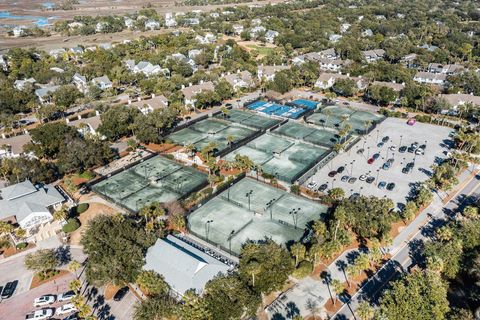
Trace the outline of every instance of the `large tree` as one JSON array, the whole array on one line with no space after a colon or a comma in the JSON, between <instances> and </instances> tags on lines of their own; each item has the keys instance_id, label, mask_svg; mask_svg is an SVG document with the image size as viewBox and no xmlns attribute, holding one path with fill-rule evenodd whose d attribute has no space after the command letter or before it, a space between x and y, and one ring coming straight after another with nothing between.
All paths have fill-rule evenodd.
<instances>
[{"instance_id":1,"label":"large tree","mask_svg":"<svg viewBox=\"0 0 480 320\"><path fill-rule=\"evenodd\" d=\"M88 256L88 264L86 270L86 275L89 282L101 284L113 283L117 285L123 285L135 281L144 263L144 258L147 248L154 244L154 236L147 234L135 221L118 216L100 216L90 221L80 243L84 246L84 251Z\"/></svg>"},{"instance_id":2,"label":"large tree","mask_svg":"<svg viewBox=\"0 0 480 320\"><path fill-rule=\"evenodd\" d=\"M391 289L387 290L381 299L380 312L382 317L386 319L406 320L419 319L441 320L445 319L445 315L449 310L449 306L447 298L447 285L436 272L414 270L413 272L402 279L394 282Z\"/></svg>"},{"instance_id":3,"label":"large tree","mask_svg":"<svg viewBox=\"0 0 480 320\"><path fill-rule=\"evenodd\" d=\"M127 106L122 106L120 107L112 107L105 112L101 116L101 124L98 129L99 132L107 137L110 141L114 141L124 136L129 136L134 134L133 128L133 124L135 119L141 112L136 108L132 108Z\"/></svg>"},{"instance_id":4,"label":"large tree","mask_svg":"<svg viewBox=\"0 0 480 320\"><path fill-rule=\"evenodd\" d=\"M46 275L50 271L55 270L59 265L59 261L56 254L55 250L51 249L42 249L32 253L28 254L25 258L24 264L26 268L42 274L42 275Z\"/></svg>"}]
</instances>

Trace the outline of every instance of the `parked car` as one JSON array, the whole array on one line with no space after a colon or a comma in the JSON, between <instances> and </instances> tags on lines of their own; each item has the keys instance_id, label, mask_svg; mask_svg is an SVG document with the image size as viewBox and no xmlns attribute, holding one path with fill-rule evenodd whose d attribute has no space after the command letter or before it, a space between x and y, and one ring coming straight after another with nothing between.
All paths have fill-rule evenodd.
<instances>
[{"instance_id":1,"label":"parked car","mask_svg":"<svg viewBox=\"0 0 480 320\"><path fill-rule=\"evenodd\" d=\"M385 162L382 167L383 170L389 170L391 166L391 164L387 162Z\"/></svg>"},{"instance_id":2,"label":"parked car","mask_svg":"<svg viewBox=\"0 0 480 320\"><path fill-rule=\"evenodd\" d=\"M396 146L392 145L391 147L390 145L390 150L392 151L396 151Z\"/></svg>"},{"instance_id":3,"label":"parked car","mask_svg":"<svg viewBox=\"0 0 480 320\"><path fill-rule=\"evenodd\" d=\"M402 169L402 173L407 174L411 172L412 171L412 167L409 167L407 166Z\"/></svg>"},{"instance_id":4,"label":"parked car","mask_svg":"<svg viewBox=\"0 0 480 320\"><path fill-rule=\"evenodd\" d=\"M41 307L53 304L56 300L56 296L47 294L48 295L43 295L39 297L34 300L33 305L35 307Z\"/></svg>"},{"instance_id":5,"label":"parked car","mask_svg":"<svg viewBox=\"0 0 480 320\"><path fill-rule=\"evenodd\" d=\"M385 143L389 141L389 136L386 136L382 138L382 142Z\"/></svg>"},{"instance_id":6,"label":"parked car","mask_svg":"<svg viewBox=\"0 0 480 320\"><path fill-rule=\"evenodd\" d=\"M385 143L381 142L377 144L377 147L381 148L381 146L382 148L384 144Z\"/></svg>"},{"instance_id":7,"label":"parked car","mask_svg":"<svg viewBox=\"0 0 480 320\"><path fill-rule=\"evenodd\" d=\"M363 174L359 177L360 182L361 181L365 181L367 178L367 176Z\"/></svg>"},{"instance_id":8,"label":"parked car","mask_svg":"<svg viewBox=\"0 0 480 320\"><path fill-rule=\"evenodd\" d=\"M412 118L410 118L407 122L408 125L412 126L416 123L416 119Z\"/></svg>"},{"instance_id":9,"label":"parked car","mask_svg":"<svg viewBox=\"0 0 480 320\"><path fill-rule=\"evenodd\" d=\"M319 192L324 192L328 187L328 185L326 184L322 184L318 189Z\"/></svg>"},{"instance_id":10,"label":"parked car","mask_svg":"<svg viewBox=\"0 0 480 320\"><path fill-rule=\"evenodd\" d=\"M408 147L407 151L410 153L414 153L416 150L417 149L411 146L409 147Z\"/></svg>"},{"instance_id":11,"label":"parked car","mask_svg":"<svg viewBox=\"0 0 480 320\"><path fill-rule=\"evenodd\" d=\"M318 184L314 181L312 181L308 183L307 186L308 189L314 189L317 185Z\"/></svg>"},{"instance_id":12,"label":"parked car","mask_svg":"<svg viewBox=\"0 0 480 320\"><path fill-rule=\"evenodd\" d=\"M387 160L387 164L388 162L391 166L394 162L394 158L391 158Z\"/></svg>"},{"instance_id":13,"label":"parked car","mask_svg":"<svg viewBox=\"0 0 480 320\"><path fill-rule=\"evenodd\" d=\"M367 178L366 181L369 185L370 184L374 182L375 178L370 176L370 177Z\"/></svg>"},{"instance_id":14,"label":"parked car","mask_svg":"<svg viewBox=\"0 0 480 320\"><path fill-rule=\"evenodd\" d=\"M14 293L18 284L18 280L13 281L9 282L8 282L3 289L1 296L2 299L7 299L13 296Z\"/></svg>"},{"instance_id":15,"label":"parked car","mask_svg":"<svg viewBox=\"0 0 480 320\"><path fill-rule=\"evenodd\" d=\"M420 148L418 148L415 152L416 155L424 155L424 150Z\"/></svg>"},{"instance_id":16,"label":"parked car","mask_svg":"<svg viewBox=\"0 0 480 320\"><path fill-rule=\"evenodd\" d=\"M338 173L335 171L330 171L328 174L329 177L333 177Z\"/></svg>"},{"instance_id":17,"label":"parked car","mask_svg":"<svg viewBox=\"0 0 480 320\"><path fill-rule=\"evenodd\" d=\"M68 316L62 319L65 320L80 320L80 318L78 314L79 313L75 313L73 314Z\"/></svg>"},{"instance_id":18,"label":"parked car","mask_svg":"<svg viewBox=\"0 0 480 320\"><path fill-rule=\"evenodd\" d=\"M345 167L343 166L339 166L341 167L337 168L336 172L338 173L342 173L345 169Z\"/></svg>"},{"instance_id":19,"label":"parked car","mask_svg":"<svg viewBox=\"0 0 480 320\"><path fill-rule=\"evenodd\" d=\"M401 153L405 153L407 149L407 146L402 146L399 148L399 152Z\"/></svg>"},{"instance_id":20,"label":"parked car","mask_svg":"<svg viewBox=\"0 0 480 320\"><path fill-rule=\"evenodd\" d=\"M411 148L412 147L416 149L418 148L419 144L418 142L415 142L411 144Z\"/></svg>"},{"instance_id":21,"label":"parked car","mask_svg":"<svg viewBox=\"0 0 480 320\"><path fill-rule=\"evenodd\" d=\"M347 182L350 177L348 175L344 175L343 177L342 175L341 181L343 182Z\"/></svg>"},{"instance_id":22,"label":"parked car","mask_svg":"<svg viewBox=\"0 0 480 320\"><path fill-rule=\"evenodd\" d=\"M128 292L129 290L128 286L126 286L117 291L117 293L113 296L114 301L121 301Z\"/></svg>"},{"instance_id":23,"label":"parked car","mask_svg":"<svg viewBox=\"0 0 480 320\"><path fill-rule=\"evenodd\" d=\"M348 179L348 183L352 184L356 182L357 178L353 177L352 177Z\"/></svg>"},{"instance_id":24,"label":"parked car","mask_svg":"<svg viewBox=\"0 0 480 320\"><path fill-rule=\"evenodd\" d=\"M374 158L371 158L366 161L368 162L366 163L371 164L376 160Z\"/></svg>"},{"instance_id":25,"label":"parked car","mask_svg":"<svg viewBox=\"0 0 480 320\"><path fill-rule=\"evenodd\" d=\"M74 291L73 290L62 293L58 297L58 301L60 302L64 302L69 301L76 295Z\"/></svg>"},{"instance_id":26,"label":"parked car","mask_svg":"<svg viewBox=\"0 0 480 320\"><path fill-rule=\"evenodd\" d=\"M44 308L44 309L33 311L29 313L25 316L25 319L30 320L40 320L49 319L53 316L54 312L54 309L52 308Z\"/></svg>"},{"instance_id":27,"label":"parked car","mask_svg":"<svg viewBox=\"0 0 480 320\"><path fill-rule=\"evenodd\" d=\"M426 144L423 144L419 146L419 149L423 149L425 152L426 148Z\"/></svg>"},{"instance_id":28,"label":"parked car","mask_svg":"<svg viewBox=\"0 0 480 320\"><path fill-rule=\"evenodd\" d=\"M353 193L349 198L350 200L354 200L360 197L360 194L358 193Z\"/></svg>"},{"instance_id":29,"label":"parked car","mask_svg":"<svg viewBox=\"0 0 480 320\"><path fill-rule=\"evenodd\" d=\"M378 185L379 190L380 189L384 189L386 185L386 182L385 181L381 181Z\"/></svg>"},{"instance_id":30,"label":"parked car","mask_svg":"<svg viewBox=\"0 0 480 320\"><path fill-rule=\"evenodd\" d=\"M374 153L376 154L373 154L372 158L375 160L379 158L380 156L380 154L378 153Z\"/></svg>"},{"instance_id":31,"label":"parked car","mask_svg":"<svg viewBox=\"0 0 480 320\"><path fill-rule=\"evenodd\" d=\"M389 183L388 185L387 183L386 189L390 191L394 190L395 186L395 183Z\"/></svg>"},{"instance_id":32,"label":"parked car","mask_svg":"<svg viewBox=\"0 0 480 320\"><path fill-rule=\"evenodd\" d=\"M364 150L362 147L361 149L357 150L357 154L363 154Z\"/></svg>"},{"instance_id":33,"label":"parked car","mask_svg":"<svg viewBox=\"0 0 480 320\"><path fill-rule=\"evenodd\" d=\"M59 307L56 311L56 314L59 315L65 315L74 312L78 311L77 309L73 303L70 303L62 305L60 308Z\"/></svg>"}]
</instances>

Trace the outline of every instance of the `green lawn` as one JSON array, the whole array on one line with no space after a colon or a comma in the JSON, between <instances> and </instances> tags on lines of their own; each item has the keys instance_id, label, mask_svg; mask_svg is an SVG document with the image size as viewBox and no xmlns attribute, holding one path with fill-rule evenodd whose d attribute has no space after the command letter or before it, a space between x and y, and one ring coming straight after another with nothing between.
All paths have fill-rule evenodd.
<instances>
[{"instance_id":1,"label":"green lawn","mask_svg":"<svg viewBox=\"0 0 480 320\"><path fill-rule=\"evenodd\" d=\"M247 45L248 48L253 49L258 51L260 55L267 55L271 53L274 49L275 48L270 48L261 46L253 45Z\"/></svg>"}]
</instances>

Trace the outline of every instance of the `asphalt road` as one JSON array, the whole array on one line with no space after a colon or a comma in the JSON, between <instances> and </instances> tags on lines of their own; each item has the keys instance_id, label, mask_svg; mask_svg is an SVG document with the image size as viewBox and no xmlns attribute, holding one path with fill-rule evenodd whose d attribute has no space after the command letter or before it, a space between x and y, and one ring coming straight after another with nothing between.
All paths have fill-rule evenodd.
<instances>
[{"instance_id":1,"label":"asphalt road","mask_svg":"<svg viewBox=\"0 0 480 320\"><path fill-rule=\"evenodd\" d=\"M447 218L453 218L455 213L463 208L473 198L480 196L480 190L476 190L480 187L480 177L477 175L450 201L440 210L429 212L431 215L424 227L419 229L413 237L401 248L397 252L388 263L383 266L351 299L349 303L345 303L339 311L334 315L333 319L339 320L348 319L357 319L354 314L354 311L365 297L375 300L379 295L383 287L391 280L396 278L411 267L416 264L415 257L415 251L421 242L428 240L430 235L432 235L434 230L443 225Z\"/></svg>"}]
</instances>

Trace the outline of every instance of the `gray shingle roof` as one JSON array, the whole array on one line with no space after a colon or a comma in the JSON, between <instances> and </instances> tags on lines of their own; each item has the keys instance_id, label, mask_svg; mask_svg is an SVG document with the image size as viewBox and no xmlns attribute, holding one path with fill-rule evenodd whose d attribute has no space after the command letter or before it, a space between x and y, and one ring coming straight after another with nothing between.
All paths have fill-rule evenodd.
<instances>
[{"instance_id":1,"label":"gray shingle roof","mask_svg":"<svg viewBox=\"0 0 480 320\"><path fill-rule=\"evenodd\" d=\"M150 247L147 252L146 259L145 270L153 270L162 275L166 281L174 291L182 295L189 289L195 289L196 293L201 293L206 283L220 273L225 273L229 270L229 266L219 261L179 239L170 235L165 238L157 240L154 246Z\"/></svg>"}]
</instances>

